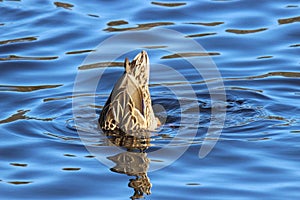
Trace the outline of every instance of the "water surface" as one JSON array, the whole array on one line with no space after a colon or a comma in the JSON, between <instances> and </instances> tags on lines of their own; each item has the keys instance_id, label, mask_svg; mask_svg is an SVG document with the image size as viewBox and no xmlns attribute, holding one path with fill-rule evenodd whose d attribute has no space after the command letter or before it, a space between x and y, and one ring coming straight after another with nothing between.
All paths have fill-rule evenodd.
<instances>
[{"instance_id":1,"label":"water surface","mask_svg":"<svg viewBox=\"0 0 300 200\"><path fill-rule=\"evenodd\" d=\"M127 199L143 196L147 199L299 199L300 179L299 165L300 133L299 101L300 97L300 39L299 31L300 5L298 0L271 1L229 0L179 1L135 1L127 2L94 0L83 3L77 0L70 0L66 2L42 1L4 1L0 2L1 15L0 20L0 94L1 98L0 131L0 169L0 184L1 196L6 199ZM76 129L85 130L87 141L100 146L102 150L110 149L107 140L97 134L97 118L115 81L123 72L122 63L125 55L110 63L95 94L83 92L84 97L95 99L95 105L82 104L81 110L85 123L77 127L74 121L72 102L76 97L73 92L75 79L78 72L94 74L108 65L103 59L94 65L84 65L84 59L95 51L100 42L116 34L142 31L150 34L157 28L167 28L182 33L187 40L193 39L203 46L207 53L196 52L182 48L180 52L167 52L165 42L143 46L148 51L151 63L168 65L186 76L195 90L200 111L199 129L194 128L195 124L181 124L179 105L176 97L165 85L175 88L182 88L182 83L169 77L162 85L167 75L154 64L151 70L150 88L154 104L162 105L168 116L165 125L150 139L151 147L144 153L130 152L126 154L118 153L105 158L114 165L110 168L100 162L87 150ZM201 76L196 76L182 57L210 57L218 68L223 78L226 94L226 119L222 133L214 149L205 158L199 159L198 154L211 120L212 105L206 83ZM151 166L158 166L169 161L169 156L164 154L151 157L151 152L158 150L173 139L181 127L186 133L170 151L175 153L181 146L189 146L186 152L177 160L166 168L150 172ZM118 45L107 50L108 54L113 54ZM132 59L137 50L127 54ZM89 113L94 108L98 115ZM196 132L196 138L189 137ZM195 115L185 116L192 119Z\"/></svg>"}]
</instances>

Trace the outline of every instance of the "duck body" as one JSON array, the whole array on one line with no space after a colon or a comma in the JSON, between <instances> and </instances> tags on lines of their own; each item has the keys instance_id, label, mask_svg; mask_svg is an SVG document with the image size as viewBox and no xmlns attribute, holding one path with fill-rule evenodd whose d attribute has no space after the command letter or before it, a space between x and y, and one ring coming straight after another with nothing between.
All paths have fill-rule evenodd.
<instances>
[{"instance_id":1,"label":"duck body","mask_svg":"<svg viewBox=\"0 0 300 200\"><path fill-rule=\"evenodd\" d=\"M117 131L126 133L144 130L151 131L156 130L158 122L154 115L148 84L149 82L149 58L146 52L142 51L130 62L126 57L124 65L125 71L116 83L100 115L99 122L101 129L105 131Z\"/></svg>"}]
</instances>

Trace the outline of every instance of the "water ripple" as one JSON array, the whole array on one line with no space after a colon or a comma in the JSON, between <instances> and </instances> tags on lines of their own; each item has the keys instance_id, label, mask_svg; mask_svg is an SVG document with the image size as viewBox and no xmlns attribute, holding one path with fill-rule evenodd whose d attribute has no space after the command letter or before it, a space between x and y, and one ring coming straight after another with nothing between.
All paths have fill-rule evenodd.
<instances>
[{"instance_id":1,"label":"water ripple","mask_svg":"<svg viewBox=\"0 0 300 200\"><path fill-rule=\"evenodd\" d=\"M190 57L206 56L216 56L221 54L217 52L207 52L209 53L205 52L184 52L182 53L177 53L169 55L162 56L161 59L170 59L175 58Z\"/></svg>"},{"instance_id":2,"label":"water ripple","mask_svg":"<svg viewBox=\"0 0 300 200\"><path fill-rule=\"evenodd\" d=\"M29 164L17 163L10 163L10 165L18 167L27 167L28 165Z\"/></svg>"},{"instance_id":3,"label":"water ripple","mask_svg":"<svg viewBox=\"0 0 300 200\"><path fill-rule=\"evenodd\" d=\"M6 91L23 92L30 92L40 90L55 88L61 87L63 85L61 84L59 85L47 85L31 86L20 86L4 85L0 85L0 92Z\"/></svg>"},{"instance_id":4,"label":"water ripple","mask_svg":"<svg viewBox=\"0 0 300 200\"><path fill-rule=\"evenodd\" d=\"M54 6L55 4L58 8L59 7L70 10L75 6L69 3L58 2L54 2Z\"/></svg>"},{"instance_id":5,"label":"water ripple","mask_svg":"<svg viewBox=\"0 0 300 200\"><path fill-rule=\"evenodd\" d=\"M38 199L42 196L48 199L122 199L135 198L155 199L246 199L299 199L299 175L300 107L298 102L300 97L299 46L299 4L298 0L266 1L211 0L203 1L169 1L153 0L146 3L142 1L104 1L92 0L84 2L74 1L29 0L21 1L0 0L1 14L0 27L1 31L0 52L1 71L0 88L0 148L1 156L0 165L3 172L0 176L1 194L2 199ZM112 62L108 60L95 60L87 65L82 64L87 55L96 51L99 44L111 36L124 32L128 34L135 30L149 32L149 42L140 44L149 53L151 68L150 87L153 103L162 107L157 114L166 123L151 135L149 143L143 143L151 146L144 152L127 152L120 154L111 151L112 140L119 145L136 141L131 138L126 140L116 137L110 141L98 128L98 117L114 83L123 71L123 56ZM208 127L217 116L212 116L211 111L214 107L207 86L223 80L225 88L214 88L226 90L226 120L219 139L207 133ZM205 80L194 72L184 58L196 59L213 59L222 77ZM151 43L151 31L155 31L155 27L162 27L181 32L183 41L193 40L203 46L205 51L198 52L176 42L178 38L162 35L158 42ZM190 84L197 96L197 104L180 107L177 97L169 90L176 89L185 94L181 87ZM171 154L186 146L190 146L183 155L167 167L147 174L147 170L154 166L162 166L169 162ZM77 84L81 84L88 89L77 96L72 93L75 77L78 72L91 75ZM210 141L218 141L214 148L206 158L199 159L198 154L205 137ZM84 144L104 151L109 154L105 159L113 165L109 168L99 162L98 155L88 151ZM188 83L181 82L154 64L167 65L189 79ZM96 92L90 93L90 81L98 79L96 70L105 70ZM114 54L120 46L132 45L124 41L105 49L107 54ZM92 103L83 102L77 107L72 107L72 100L80 98L96 101ZM200 120L194 124L188 122L199 115L194 108L200 109ZM165 148L170 151L153 156L151 152ZM74 118L73 111L80 112L79 118ZM207 71L206 63L199 63ZM170 51L174 44L178 50ZM189 113L181 115L181 110ZM182 118L188 121L182 124Z\"/></svg>"},{"instance_id":6,"label":"water ripple","mask_svg":"<svg viewBox=\"0 0 300 200\"><path fill-rule=\"evenodd\" d=\"M27 113L31 110L18 110L17 113L13 114L5 119L1 120L0 119L0 124L8 123L13 122L19 120L29 120L31 119L36 120L47 121L51 121L55 118L39 118L27 116L26 113Z\"/></svg>"},{"instance_id":7,"label":"water ripple","mask_svg":"<svg viewBox=\"0 0 300 200\"><path fill-rule=\"evenodd\" d=\"M59 58L58 56L46 57L37 57L21 56L14 55L10 55L6 57L1 57L0 60L1 61L19 60L54 60Z\"/></svg>"},{"instance_id":8,"label":"water ripple","mask_svg":"<svg viewBox=\"0 0 300 200\"><path fill-rule=\"evenodd\" d=\"M111 21L106 24L109 26L116 26L128 24L128 22L124 20L119 20L115 21Z\"/></svg>"},{"instance_id":9,"label":"water ripple","mask_svg":"<svg viewBox=\"0 0 300 200\"><path fill-rule=\"evenodd\" d=\"M218 33L201 33L199 34L194 34L185 36L189 38L201 37L215 35Z\"/></svg>"},{"instance_id":10,"label":"water ripple","mask_svg":"<svg viewBox=\"0 0 300 200\"><path fill-rule=\"evenodd\" d=\"M170 3L156 2L151 2L151 4L165 7L177 7L186 5L186 3Z\"/></svg>"},{"instance_id":11,"label":"water ripple","mask_svg":"<svg viewBox=\"0 0 300 200\"><path fill-rule=\"evenodd\" d=\"M93 52L95 50L78 50L76 51L71 51L65 53L67 54L80 54Z\"/></svg>"},{"instance_id":12,"label":"water ripple","mask_svg":"<svg viewBox=\"0 0 300 200\"><path fill-rule=\"evenodd\" d=\"M33 182L31 181L11 181L7 182L7 183L15 185L20 185L29 184Z\"/></svg>"},{"instance_id":13,"label":"water ripple","mask_svg":"<svg viewBox=\"0 0 300 200\"><path fill-rule=\"evenodd\" d=\"M26 42L33 41L37 40L37 37L21 37L23 38L19 38L7 40L0 41L0 45L13 43Z\"/></svg>"},{"instance_id":14,"label":"water ripple","mask_svg":"<svg viewBox=\"0 0 300 200\"><path fill-rule=\"evenodd\" d=\"M170 22L152 22L154 23L137 24L137 26L133 27L118 28L110 27L107 28L102 31L112 32L129 31L147 30L148 30L155 27L162 26L174 25L174 23Z\"/></svg>"},{"instance_id":15,"label":"water ripple","mask_svg":"<svg viewBox=\"0 0 300 200\"><path fill-rule=\"evenodd\" d=\"M228 32L238 34L244 34L255 33L265 31L269 29L266 28L261 28L257 29L248 30L236 29L227 29L226 32Z\"/></svg>"},{"instance_id":16,"label":"water ripple","mask_svg":"<svg viewBox=\"0 0 300 200\"><path fill-rule=\"evenodd\" d=\"M188 22L190 23L186 23L189 24L195 25L210 26L217 26L225 23L223 22Z\"/></svg>"},{"instance_id":17,"label":"water ripple","mask_svg":"<svg viewBox=\"0 0 300 200\"><path fill-rule=\"evenodd\" d=\"M288 24L296 22L300 22L300 16L296 16L298 17L294 17L288 18L278 19L278 23L281 25L284 24Z\"/></svg>"}]
</instances>

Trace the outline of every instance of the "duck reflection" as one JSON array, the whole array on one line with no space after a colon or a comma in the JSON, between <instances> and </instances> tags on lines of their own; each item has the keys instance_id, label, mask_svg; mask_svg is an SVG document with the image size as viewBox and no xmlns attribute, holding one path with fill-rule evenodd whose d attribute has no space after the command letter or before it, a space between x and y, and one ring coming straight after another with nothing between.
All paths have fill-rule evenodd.
<instances>
[{"instance_id":1,"label":"duck reflection","mask_svg":"<svg viewBox=\"0 0 300 200\"><path fill-rule=\"evenodd\" d=\"M126 151L113 156L107 157L107 158L115 163L115 166L110 169L112 171L117 173L126 174L129 176L134 176L134 178L129 179L129 183L128 186L134 189L134 193L131 197L131 199L136 199L143 198L145 194L149 195L151 193L151 189L152 185L148 176L147 177L147 173L149 166L150 160L149 160L145 151L150 145L150 134L147 132L139 133L138 137L131 134L116 134L112 132L107 133L110 144L111 143L117 146L126 148Z\"/></svg>"}]
</instances>

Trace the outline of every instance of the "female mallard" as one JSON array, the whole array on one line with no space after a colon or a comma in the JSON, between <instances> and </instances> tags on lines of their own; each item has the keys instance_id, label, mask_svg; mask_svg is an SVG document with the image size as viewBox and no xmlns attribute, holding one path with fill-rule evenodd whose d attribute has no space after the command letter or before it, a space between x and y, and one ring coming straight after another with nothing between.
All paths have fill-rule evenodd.
<instances>
[{"instance_id":1,"label":"female mallard","mask_svg":"<svg viewBox=\"0 0 300 200\"><path fill-rule=\"evenodd\" d=\"M144 130L154 130L157 126L159 122L155 118L151 102L150 92L148 87L149 79L149 58L146 52L144 50L135 57L131 63L129 61L126 57L124 65L125 71L123 75L122 75L115 85L100 115L99 122L101 128L105 131L120 131L126 133L133 131Z\"/></svg>"}]
</instances>

